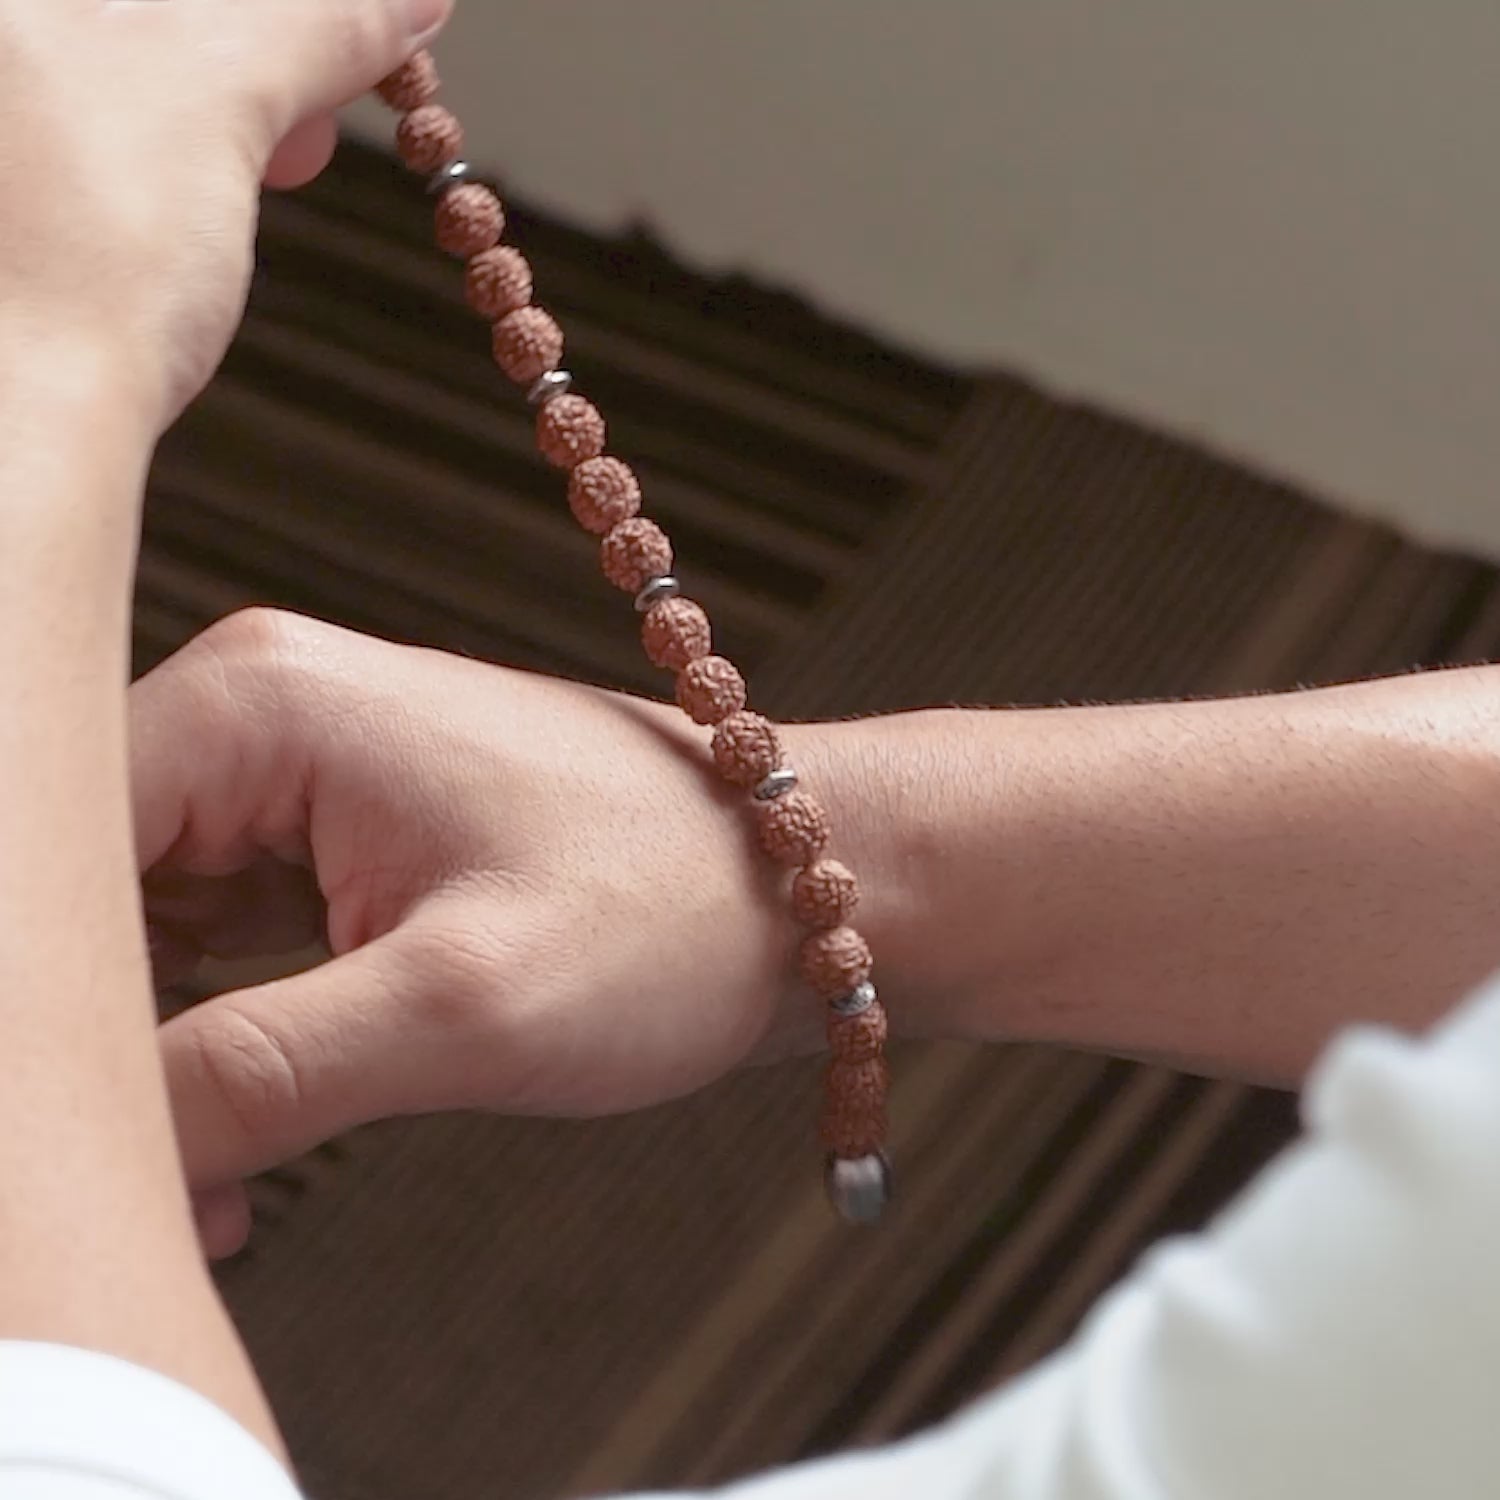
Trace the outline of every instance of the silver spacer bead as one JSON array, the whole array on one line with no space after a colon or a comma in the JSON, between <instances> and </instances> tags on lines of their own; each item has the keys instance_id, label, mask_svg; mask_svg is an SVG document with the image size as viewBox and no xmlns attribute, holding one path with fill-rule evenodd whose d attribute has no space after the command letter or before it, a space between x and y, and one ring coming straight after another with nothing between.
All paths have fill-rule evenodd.
<instances>
[{"instance_id":1,"label":"silver spacer bead","mask_svg":"<svg viewBox=\"0 0 1500 1500\"><path fill-rule=\"evenodd\" d=\"M875 985L869 981L864 981L847 995L830 1003L833 1011L842 1018L851 1018L864 1012L874 1005L878 997Z\"/></svg>"},{"instance_id":2,"label":"silver spacer bead","mask_svg":"<svg viewBox=\"0 0 1500 1500\"><path fill-rule=\"evenodd\" d=\"M636 596L635 607L637 611L644 614L661 601L677 597L681 592L679 580L674 575L663 575L649 580Z\"/></svg>"},{"instance_id":3,"label":"silver spacer bead","mask_svg":"<svg viewBox=\"0 0 1500 1500\"><path fill-rule=\"evenodd\" d=\"M789 767L782 767L771 772L754 788L753 796L757 801L773 801L796 788L799 780L796 771Z\"/></svg>"},{"instance_id":4,"label":"silver spacer bead","mask_svg":"<svg viewBox=\"0 0 1500 1500\"><path fill-rule=\"evenodd\" d=\"M830 1157L827 1166L825 1184L830 1201L837 1212L847 1221L856 1224L872 1224L881 1217L892 1196L892 1180L889 1162L882 1152L855 1158Z\"/></svg>"},{"instance_id":5,"label":"silver spacer bead","mask_svg":"<svg viewBox=\"0 0 1500 1500\"><path fill-rule=\"evenodd\" d=\"M464 184L470 180L472 169L467 161L455 160L440 169L429 178L427 192L433 196L439 196L450 188Z\"/></svg>"},{"instance_id":6,"label":"silver spacer bead","mask_svg":"<svg viewBox=\"0 0 1500 1500\"><path fill-rule=\"evenodd\" d=\"M534 382L528 391L526 399L530 405L539 408L551 400L568 392L572 384L572 375L564 369L554 369L543 374Z\"/></svg>"}]
</instances>

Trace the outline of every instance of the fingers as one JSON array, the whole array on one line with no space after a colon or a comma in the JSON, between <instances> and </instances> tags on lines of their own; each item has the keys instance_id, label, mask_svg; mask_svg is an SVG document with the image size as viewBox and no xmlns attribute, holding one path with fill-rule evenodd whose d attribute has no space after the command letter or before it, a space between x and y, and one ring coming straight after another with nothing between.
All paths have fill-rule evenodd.
<instances>
[{"instance_id":1,"label":"fingers","mask_svg":"<svg viewBox=\"0 0 1500 1500\"><path fill-rule=\"evenodd\" d=\"M338 134L336 120L332 115L323 114L304 121L292 129L273 154L265 175L265 186L275 190L289 190L305 186L319 176L330 164L336 151Z\"/></svg>"},{"instance_id":2,"label":"fingers","mask_svg":"<svg viewBox=\"0 0 1500 1500\"><path fill-rule=\"evenodd\" d=\"M225 3L211 8L221 22L244 27L248 31L249 57L259 91L271 113L269 121L277 141L298 122L340 108L375 86L384 77L397 68L447 20L453 0L265 0L255 4Z\"/></svg>"},{"instance_id":3,"label":"fingers","mask_svg":"<svg viewBox=\"0 0 1500 1500\"><path fill-rule=\"evenodd\" d=\"M165 1023L160 1034L171 1103L188 1182L199 1188L236 1181L297 1156L359 1124L441 1106L445 1080L452 1075L453 1034L434 1022L416 992L419 974L403 957L399 940L388 937L298 976L211 1000Z\"/></svg>"},{"instance_id":4,"label":"fingers","mask_svg":"<svg viewBox=\"0 0 1500 1500\"><path fill-rule=\"evenodd\" d=\"M199 1238L205 1256L211 1261L226 1259L239 1253L248 1241L252 1226L249 1198L242 1184L233 1183L194 1195L192 1205Z\"/></svg>"},{"instance_id":5,"label":"fingers","mask_svg":"<svg viewBox=\"0 0 1500 1500\"><path fill-rule=\"evenodd\" d=\"M131 687L129 698L132 789L139 868L151 869L170 851L193 874L226 874L239 869L268 847L293 856L305 822L305 789L311 755L297 731L300 723L285 675L275 666L280 651L277 616L256 611L221 622Z\"/></svg>"}]
</instances>

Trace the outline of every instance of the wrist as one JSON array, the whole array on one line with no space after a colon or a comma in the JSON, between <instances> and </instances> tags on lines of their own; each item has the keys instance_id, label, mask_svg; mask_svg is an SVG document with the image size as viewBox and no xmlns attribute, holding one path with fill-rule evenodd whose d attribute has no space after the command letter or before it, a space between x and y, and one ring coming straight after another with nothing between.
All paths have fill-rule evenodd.
<instances>
[{"instance_id":1,"label":"wrist","mask_svg":"<svg viewBox=\"0 0 1500 1500\"><path fill-rule=\"evenodd\" d=\"M56 651L66 651L86 631L107 625L112 642L124 629L146 475L154 445L154 424L135 362L123 344L107 333L61 322L49 327L23 308L0 309L0 571L7 624L25 633L51 631Z\"/></svg>"},{"instance_id":2,"label":"wrist","mask_svg":"<svg viewBox=\"0 0 1500 1500\"><path fill-rule=\"evenodd\" d=\"M996 940L1000 914L987 908L1004 831L992 825L998 808L973 802L973 734L999 722L1001 715L931 710L828 724L793 726L785 731L790 758L828 807L835 831L829 854L851 867L860 881L861 899L855 922L874 951L876 981L896 1033L909 1037L964 1038L975 1034L976 998L1004 982L1004 940Z\"/></svg>"},{"instance_id":3,"label":"wrist","mask_svg":"<svg viewBox=\"0 0 1500 1500\"><path fill-rule=\"evenodd\" d=\"M55 310L18 303L0 306L0 420L12 445L20 438L34 442L68 440L77 456L103 449L114 463L126 460L144 472L159 433L155 389L142 360L115 326L55 314Z\"/></svg>"}]
</instances>

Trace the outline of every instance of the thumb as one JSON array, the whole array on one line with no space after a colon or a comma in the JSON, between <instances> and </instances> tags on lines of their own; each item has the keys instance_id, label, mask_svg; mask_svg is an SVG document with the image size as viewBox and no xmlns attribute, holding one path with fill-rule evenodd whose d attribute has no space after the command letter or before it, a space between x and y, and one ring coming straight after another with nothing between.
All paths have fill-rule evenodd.
<instances>
[{"instance_id":1,"label":"thumb","mask_svg":"<svg viewBox=\"0 0 1500 1500\"><path fill-rule=\"evenodd\" d=\"M160 1030L160 1043L181 1154L189 1186L199 1189L236 1181L300 1155L346 1130L383 1118L443 1107L443 1080L450 1071L454 1035L424 1016L415 967L403 958L401 940L393 934L297 976L214 998L168 1021Z\"/></svg>"},{"instance_id":2,"label":"thumb","mask_svg":"<svg viewBox=\"0 0 1500 1500\"><path fill-rule=\"evenodd\" d=\"M213 9L228 13L245 32L252 85L268 109L273 141L281 139L295 124L352 102L398 68L439 31L451 13L453 0L263 0L256 4L221 4Z\"/></svg>"}]
</instances>

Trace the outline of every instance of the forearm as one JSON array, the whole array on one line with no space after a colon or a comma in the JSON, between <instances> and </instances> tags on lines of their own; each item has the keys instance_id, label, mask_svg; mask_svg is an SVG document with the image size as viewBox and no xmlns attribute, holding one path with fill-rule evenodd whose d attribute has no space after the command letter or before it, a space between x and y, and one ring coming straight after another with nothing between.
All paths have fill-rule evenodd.
<instances>
[{"instance_id":1,"label":"forearm","mask_svg":"<svg viewBox=\"0 0 1500 1500\"><path fill-rule=\"evenodd\" d=\"M139 924L128 797L124 699L131 568L149 435L136 419L104 354L83 346L42 351L22 368L0 368L0 696L7 708L0 726L0 905L0 1023L7 1073L0 1109L0 1336L81 1344L150 1365L201 1390L269 1436L270 1424L197 1254L160 1077L149 976Z\"/></svg>"},{"instance_id":2,"label":"forearm","mask_svg":"<svg viewBox=\"0 0 1500 1500\"><path fill-rule=\"evenodd\" d=\"M1139 707L913 714L838 728L814 754L826 757L839 820L867 871L866 923L879 953L894 1017L913 1033L1045 1040L1161 1058L1257 1079L1292 1083L1335 1029L1359 1019L1416 1027L1442 1013L1500 962L1500 669L1481 668L1271 697Z\"/></svg>"}]
</instances>

